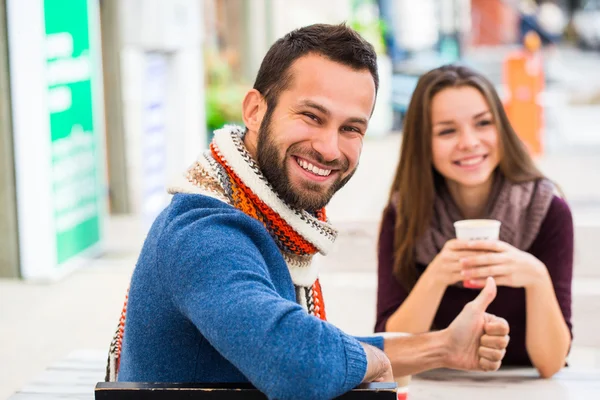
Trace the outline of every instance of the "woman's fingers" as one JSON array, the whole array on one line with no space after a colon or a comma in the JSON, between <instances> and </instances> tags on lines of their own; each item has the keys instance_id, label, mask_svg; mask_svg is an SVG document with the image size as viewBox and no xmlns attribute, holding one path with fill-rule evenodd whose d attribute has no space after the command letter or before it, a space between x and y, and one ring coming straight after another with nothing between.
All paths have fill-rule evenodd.
<instances>
[{"instance_id":1,"label":"woman's fingers","mask_svg":"<svg viewBox=\"0 0 600 400\"><path fill-rule=\"evenodd\" d=\"M444 248L446 250L458 251L459 250L468 248L468 241L456 239L451 239L445 243Z\"/></svg>"},{"instance_id":2,"label":"woman's fingers","mask_svg":"<svg viewBox=\"0 0 600 400\"><path fill-rule=\"evenodd\" d=\"M474 240L470 241L467 241L465 249L478 251L493 252L504 252L510 250L511 246L508 244L499 240Z\"/></svg>"},{"instance_id":3,"label":"woman's fingers","mask_svg":"<svg viewBox=\"0 0 600 400\"><path fill-rule=\"evenodd\" d=\"M496 282L497 286L502 286L515 287L516 283L511 274L506 275L498 275L500 276L492 275L488 276L493 276ZM467 286L473 288L483 288L486 282L487 276L480 278L471 278L463 277Z\"/></svg>"},{"instance_id":4,"label":"woman's fingers","mask_svg":"<svg viewBox=\"0 0 600 400\"><path fill-rule=\"evenodd\" d=\"M505 265L493 265L495 266L482 267L478 267L463 269L461 273L464 279L484 279L490 276L495 277L505 276L511 274L511 268Z\"/></svg>"},{"instance_id":5,"label":"woman's fingers","mask_svg":"<svg viewBox=\"0 0 600 400\"><path fill-rule=\"evenodd\" d=\"M480 253L474 255L461 258L460 261L461 265L465 268L481 267L486 266L491 266L501 264L505 264L509 262L509 256L505 253Z\"/></svg>"}]
</instances>

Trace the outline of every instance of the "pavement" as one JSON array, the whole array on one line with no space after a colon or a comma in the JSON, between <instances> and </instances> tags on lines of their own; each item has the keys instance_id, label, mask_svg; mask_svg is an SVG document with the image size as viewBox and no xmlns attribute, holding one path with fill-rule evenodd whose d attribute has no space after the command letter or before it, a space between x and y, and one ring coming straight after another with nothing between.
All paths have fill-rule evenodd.
<instances>
[{"instance_id":1,"label":"pavement","mask_svg":"<svg viewBox=\"0 0 600 400\"><path fill-rule=\"evenodd\" d=\"M32 283L0 279L0 399L6 398L42 372L48 366L75 350L86 349L107 349L118 320L128 282L145 235L143 224L136 216L110 216L108 220L104 254L59 282L51 284ZM379 219L387 201L389 187L395 170L401 143L401 134L392 133L384 137L366 140L359 168L353 179L332 200L328 212L330 218L340 229L340 236L331 255L316 259L322 266L322 283L330 321L352 334L370 334L375 320L376 267L375 247ZM600 236L600 147L600 113L593 107L584 112L571 105L557 108L551 114L554 119L547 131L548 148L546 154L537 160L541 169L561 186L572 209L576 227L576 259L573 298L575 338L569 364L574 366L600 368L600 339L596 333L600 328L600 275L594 251ZM580 85L571 83L555 86L556 98L562 99ZM600 59L595 58L590 62L585 55L580 63L599 68ZM586 117L576 116L579 110Z\"/></svg>"}]
</instances>

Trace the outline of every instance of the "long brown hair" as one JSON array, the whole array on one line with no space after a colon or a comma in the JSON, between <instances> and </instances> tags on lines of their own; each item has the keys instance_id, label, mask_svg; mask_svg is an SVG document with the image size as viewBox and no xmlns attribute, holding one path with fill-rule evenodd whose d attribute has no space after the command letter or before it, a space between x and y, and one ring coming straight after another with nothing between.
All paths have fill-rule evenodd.
<instances>
[{"instance_id":1,"label":"long brown hair","mask_svg":"<svg viewBox=\"0 0 600 400\"><path fill-rule=\"evenodd\" d=\"M411 290L417 279L416 263L414 251L418 238L423 234L430 223L436 191L444 184L444 178L432 167L432 141L431 106L432 100L435 95L446 88L473 87L483 95L490 107L500 138L500 154L499 171L509 180L517 183L540 179L544 177L535 165L526 148L511 126L500 99L493 86L484 76L464 66L449 65L432 70L421 77L412 96L405 119L399 163L395 175L390 194L390 201L396 208L396 219L394 249L394 275L407 290Z\"/></svg>"}]
</instances>

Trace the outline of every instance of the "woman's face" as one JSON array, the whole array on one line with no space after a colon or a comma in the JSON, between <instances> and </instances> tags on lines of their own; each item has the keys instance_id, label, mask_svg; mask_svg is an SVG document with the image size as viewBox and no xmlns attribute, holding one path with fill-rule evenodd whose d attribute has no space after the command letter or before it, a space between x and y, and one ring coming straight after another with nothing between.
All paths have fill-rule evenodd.
<instances>
[{"instance_id":1,"label":"woman's face","mask_svg":"<svg viewBox=\"0 0 600 400\"><path fill-rule=\"evenodd\" d=\"M448 184L460 188L474 188L488 185L491 181L493 172L499 163L500 157L498 130L490 108L484 96L475 88L468 86L444 89L435 95L432 100L431 118L432 128L432 150L433 166L446 180Z\"/></svg>"}]
</instances>

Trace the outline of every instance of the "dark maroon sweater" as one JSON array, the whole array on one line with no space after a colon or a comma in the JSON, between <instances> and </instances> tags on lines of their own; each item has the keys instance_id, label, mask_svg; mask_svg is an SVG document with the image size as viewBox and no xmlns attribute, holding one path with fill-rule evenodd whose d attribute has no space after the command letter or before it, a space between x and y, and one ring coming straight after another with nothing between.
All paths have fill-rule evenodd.
<instances>
[{"instance_id":1,"label":"dark maroon sweater","mask_svg":"<svg viewBox=\"0 0 600 400\"><path fill-rule=\"evenodd\" d=\"M571 290L573 263L573 224L571 212L567 204L558 197L554 197L538 234L528 251L545 264L549 272L562 313L572 335L571 312ZM376 332L383 332L388 318L394 313L407 297L408 293L398 282L393 275L393 248L396 213L393 206L389 205L384 211L379 240L379 249L378 286ZM526 317L525 290L521 288L498 287L497 297L488 308L489 313L505 318L510 326L512 336L502 365L532 365L525 347ZM444 295L434 319L434 326L438 329L446 328L460 312L465 305L476 297L479 291L449 285ZM426 266L417 263L418 275L422 274Z\"/></svg>"}]
</instances>

